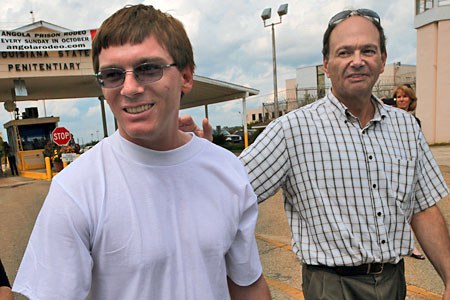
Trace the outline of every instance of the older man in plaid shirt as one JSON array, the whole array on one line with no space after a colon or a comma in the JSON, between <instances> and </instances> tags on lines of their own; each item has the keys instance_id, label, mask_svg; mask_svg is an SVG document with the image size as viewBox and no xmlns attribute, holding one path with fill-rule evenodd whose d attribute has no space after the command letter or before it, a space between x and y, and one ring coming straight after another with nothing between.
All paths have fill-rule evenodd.
<instances>
[{"instance_id":1,"label":"older man in plaid shirt","mask_svg":"<svg viewBox=\"0 0 450 300\"><path fill-rule=\"evenodd\" d=\"M446 287L443 299L450 299L450 241L447 227L441 213L435 204L448 194L448 189L424 137L414 117L401 110L386 106L372 94L372 88L383 71L387 57L384 32L378 14L368 9L342 11L331 18L323 40L323 69L332 82L332 90L324 98L281 117L271 123L250 147L239 156L249 174L251 183L261 203L282 188L286 213L292 232L292 248L303 264L303 291L306 299L404 299L406 295L403 257L410 254L414 245L412 227L426 254L444 281ZM185 118L180 123L187 128L201 130ZM202 135L209 136L210 128L204 119Z\"/></svg>"}]
</instances>

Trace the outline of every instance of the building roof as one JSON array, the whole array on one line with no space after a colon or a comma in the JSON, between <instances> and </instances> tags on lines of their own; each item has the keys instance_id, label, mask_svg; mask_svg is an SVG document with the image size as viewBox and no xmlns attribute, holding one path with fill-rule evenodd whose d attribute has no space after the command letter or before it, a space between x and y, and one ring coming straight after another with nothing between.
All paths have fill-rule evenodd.
<instances>
[{"instance_id":1,"label":"building roof","mask_svg":"<svg viewBox=\"0 0 450 300\"><path fill-rule=\"evenodd\" d=\"M23 32L36 31L36 29L40 29L38 30L46 29L47 31L66 32L71 31L71 30L51 23L41 20L40 20L17 28L12 31L16 31Z\"/></svg>"},{"instance_id":2,"label":"building roof","mask_svg":"<svg viewBox=\"0 0 450 300\"><path fill-rule=\"evenodd\" d=\"M194 75L194 85L192 91L183 98L181 104L182 109L205 105L239 99L250 96L258 95L259 91L258 90L227 82L217 80L210 78Z\"/></svg>"},{"instance_id":3,"label":"building roof","mask_svg":"<svg viewBox=\"0 0 450 300\"><path fill-rule=\"evenodd\" d=\"M15 97L15 101L23 101L53 99L85 98L98 97L102 95L101 89L93 75L81 75L77 76L60 76L30 77L22 78L25 82L28 94L28 96ZM258 90L227 82L217 80L201 76L194 75L194 83L192 91L182 99L181 107L182 109L200 106L232 100L259 94ZM0 98L0 102L12 99L12 94L14 90L14 78L0 78L0 90L5 92Z\"/></svg>"}]
</instances>

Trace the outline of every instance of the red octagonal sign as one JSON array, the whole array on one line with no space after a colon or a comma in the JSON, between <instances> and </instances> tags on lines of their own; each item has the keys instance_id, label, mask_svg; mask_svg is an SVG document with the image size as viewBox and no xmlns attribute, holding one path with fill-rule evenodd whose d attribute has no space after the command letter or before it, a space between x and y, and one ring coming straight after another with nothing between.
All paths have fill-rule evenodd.
<instances>
[{"instance_id":1,"label":"red octagonal sign","mask_svg":"<svg viewBox=\"0 0 450 300\"><path fill-rule=\"evenodd\" d=\"M60 146L66 146L69 142L71 139L71 135L69 131L64 127L56 127L52 132L52 136L51 134L52 140L53 142Z\"/></svg>"}]
</instances>

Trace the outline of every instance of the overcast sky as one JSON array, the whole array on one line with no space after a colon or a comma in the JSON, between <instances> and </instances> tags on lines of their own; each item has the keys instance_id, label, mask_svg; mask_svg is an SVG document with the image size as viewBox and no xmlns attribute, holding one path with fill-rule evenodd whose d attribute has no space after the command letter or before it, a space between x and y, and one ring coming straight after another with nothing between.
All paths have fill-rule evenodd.
<instances>
[{"instance_id":1,"label":"overcast sky","mask_svg":"<svg viewBox=\"0 0 450 300\"><path fill-rule=\"evenodd\" d=\"M3 0L0 12L0 29L9 30L32 23L32 12L36 21L42 20L63 27L75 30L98 28L103 20L125 5L139 3L150 4L171 14L183 22L193 45L196 64L196 74L253 88L260 91L259 95L248 99L248 106L253 107L272 100L273 84L271 32L270 27L264 28L260 15L265 7L272 7L272 21L278 21L277 10L281 4L288 3L289 9L281 24L275 26L277 57L278 90L282 93L285 89L285 79L295 78L296 68L322 63L321 50L322 36L328 21L334 14L344 9L355 8L369 8L378 12L387 37L388 63L398 62L415 65L416 61L416 31L414 27L414 0L395 0L391 1L369 0L292 0L288 1L258 0L183 0L131 1L109 0L84 1L74 0L69 1L61 0ZM21 112L26 107L38 106L40 116L48 115L60 116L60 126L66 126L82 144L103 137L99 100L92 99L73 99L61 101L52 100L44 101L17 102ZM242 109L240 100L209 106L209 114L212 125L232 126L241 124L240 113ZM0 106L0 121L3 137L7 136L2 124L12 119L10 114ZM183 110L180 114L191 113L198 121L203 117L204 108ZM107 108L109 135L114 131L113 118Z\"/></svg>"}]
</instances>

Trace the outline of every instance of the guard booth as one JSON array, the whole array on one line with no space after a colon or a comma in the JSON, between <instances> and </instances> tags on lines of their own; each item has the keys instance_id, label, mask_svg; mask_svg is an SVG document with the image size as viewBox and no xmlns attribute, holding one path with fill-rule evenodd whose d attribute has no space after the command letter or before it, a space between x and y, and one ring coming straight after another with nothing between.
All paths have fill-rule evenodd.
<instances>
[{"instance_id":1,"label":"guard booth","mask_svg":"<svg viewBox=\"0 0 450 300\"><path fill-rule=\"evenodd\" d=\"M4 126L7 132L7 138L13 152L16 153L17 166L20 171L24 171L45 168L44 149L46 144L51 140L51 133L58 125L59 117L45 117L39 119L36 106L31 108L26 108L24 113L22 113L22 119L19 119L16 115L16 119L5 123Z\"/></svg>"}]
</instances>

